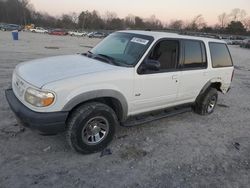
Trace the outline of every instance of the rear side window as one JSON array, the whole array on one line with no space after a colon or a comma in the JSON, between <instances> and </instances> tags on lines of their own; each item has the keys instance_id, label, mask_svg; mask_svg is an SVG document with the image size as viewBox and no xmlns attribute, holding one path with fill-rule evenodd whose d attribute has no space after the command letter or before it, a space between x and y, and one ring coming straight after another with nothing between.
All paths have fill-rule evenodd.
<instances>
[{"instance_id":1,"label":"rear side window","mask_svg":"<svg viewBox=\"0 0 250 188\"><path fill-rule=\"evenodd\" d=\"M233 64L230 53L226 45L227 44L220 43L216 43L210 42L209 44L212 61L212 64L213 68L226 67L233 66Z\"/></svg>"},{"instance_id":2,"label":"rear side window","mask_svg":"<svg viewBox=\"0 0 250 188\"><path fill-rule=\"evenodd\" d=\"M185 58L183 68L202 68L206 68L207 66L206 56L205 51L205 47L203 43L199 41L186 40L185 42L184 40L184 56Z\"/></svg>"}]
</instances>

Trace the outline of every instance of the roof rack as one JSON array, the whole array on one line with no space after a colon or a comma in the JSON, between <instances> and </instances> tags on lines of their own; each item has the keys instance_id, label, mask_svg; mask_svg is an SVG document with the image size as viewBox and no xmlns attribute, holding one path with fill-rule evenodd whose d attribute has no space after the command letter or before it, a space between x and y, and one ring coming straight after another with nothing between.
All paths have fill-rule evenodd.
<instances>
[{"instance_id":1,"label":"roof rack","mask_svg":"<svg viewBox=\"0 0 250 188\"><path fill-rule=\"evenodd\" d=\"M177 34L184 35L192 36L199 37L203 37L207 38L220 39L220 36L216 34L201 33L195 32L182 31Z\"/></svg>"}]
</instances>

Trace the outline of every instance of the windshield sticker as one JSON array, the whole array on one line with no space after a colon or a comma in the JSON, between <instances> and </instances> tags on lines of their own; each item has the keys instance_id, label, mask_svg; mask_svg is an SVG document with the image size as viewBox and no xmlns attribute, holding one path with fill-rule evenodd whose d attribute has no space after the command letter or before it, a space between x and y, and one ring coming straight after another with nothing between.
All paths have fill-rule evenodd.
<instances>
[{"instance_id":1,"label":"windshield sticker","mask_svg":"<svg viewBox=\"0 0 250 188\"><path fill-rule=\"evenodd\" d=\"M147 40L139 38L133 37L131 40L131 42L139 43L140 44L147 45L149 41L150 40Z\"/></svg>"}]
</instances>

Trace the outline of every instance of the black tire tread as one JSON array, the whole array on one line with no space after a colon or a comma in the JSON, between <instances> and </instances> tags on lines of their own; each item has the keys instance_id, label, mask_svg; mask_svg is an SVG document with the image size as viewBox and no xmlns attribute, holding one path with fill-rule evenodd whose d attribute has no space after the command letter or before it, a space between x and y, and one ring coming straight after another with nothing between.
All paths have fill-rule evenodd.
<instances>
[{"instance_id":1,"label":"black tire tread","mask_svg":"<svg viewBox=\"0 0 250 188\"><path fill-rule=\"evenodd\" d=\"M208 114L207 111L207 103L209 98L213 95L217 95L218 98L218 94L217 89L211 87L207 89L202 95L198 97L195 103L194 110L197 114L203 115L207 115Z\"/></svg>"},{"instance_id":2,"label":"black tire tread","mask_svg":"<svg viewBox=\"0 0 250 188\"><path fill-rule=\"evenodd\" d=\"M86 117L92 113L93 111L94 110L100 108L104 108L110 112L114 118L116 122L117 125L118 123L118 121L114 111L110 107L105 104L97 102L91 102L82 105L75 109L70 115L68 119L67 124L66 139L70 147L74 150L83 154L87 154L97 152L99 151L99 149L92 151L85 150L80 147L76 144L75 145L76 139L76 132L75 121L79 118L77 117L82 116Z\"/></svg>"}]
</instances>

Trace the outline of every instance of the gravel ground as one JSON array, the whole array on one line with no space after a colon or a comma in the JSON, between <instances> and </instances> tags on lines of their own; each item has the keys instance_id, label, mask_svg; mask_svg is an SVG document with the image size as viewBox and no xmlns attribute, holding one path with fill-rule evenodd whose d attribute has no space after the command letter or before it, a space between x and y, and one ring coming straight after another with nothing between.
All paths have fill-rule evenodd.
<instances>
[{"instance_id":1,"label":"gravel ground","mask_svg":"<svg viewBox=\"0 0 250 188\"><path fill-rule=\"evenodd\" d=\"M17 124L13 114L9 108L4 96L4 90L10 86L12 70L20 62L32 59L55 55L81 53L97 43L99 39L92 39L71 37L51 36L41 34L25 33L20 33L20 41L11 41L11 34L7 32L0 32L0 188L31 187L213 187L250 187L250 181L250 50L230 46L236 69L231 91L225 95L220 94L217 108L211 116L200 116L191 112L164 119L143 125L130 128L120 127L116 137L109 147L112 154L101 157L101 153L86 155L81 155L71 151L66 142L64 134L53 136L41 136L27 129L23 130Z\"/></svg>"}]
</instances>

